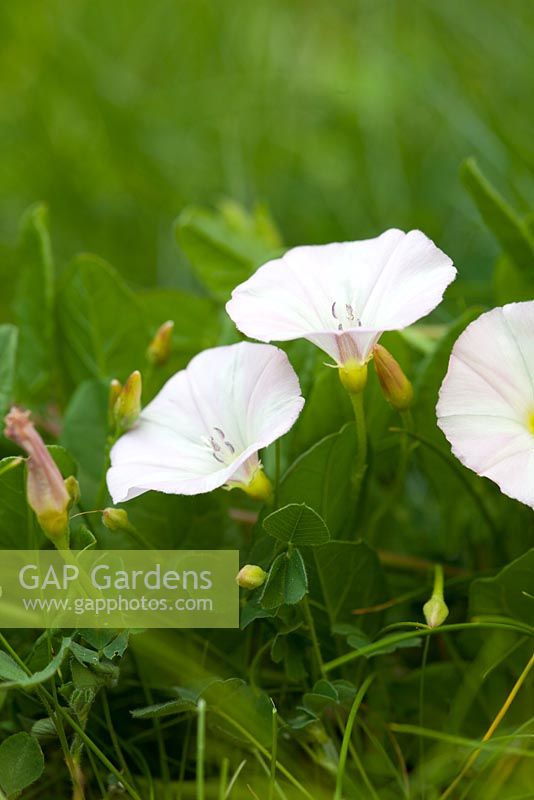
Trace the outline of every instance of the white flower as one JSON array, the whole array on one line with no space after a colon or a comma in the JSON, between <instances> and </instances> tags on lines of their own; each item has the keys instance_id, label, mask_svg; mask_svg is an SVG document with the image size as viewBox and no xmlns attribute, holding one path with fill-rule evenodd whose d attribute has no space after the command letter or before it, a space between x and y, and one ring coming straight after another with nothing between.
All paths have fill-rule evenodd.
<instances>
[{"instance_id":1,"label":"white flower","mask_svg":"<svg viewBox=\"0 0 534 800\"><path fill-rule=\"evenodd\" d=\"M220 486L241 486L253 496L265 498L269 484L262 471L258 451L286 433L295 422L303 406L298 379L284 352L273 346L245 342L206 350L192 359L187 368L174 375L141 414L135 426L118 440L111 452L111 466L107 475L108 488L115 503L131 499L149 490L190 495L208 492Z\"/></svg>"},{"instance_id":2,"label":"white flower","mask_svg":"<svg viewBox=\"0 0 534 800\"><path fill-rule=\"evenodd\" d=\"M441 388L437 408L438 424L451 444L453 452L462 463L477 473L494 481L504 493L534 508L534 302L511 303L485 313L469 325L456 341L450 359L448 371Z\"/></svg>"},{"instance_id":3,"label":"white flower","mask_svg":"<svg viewBox=\"0 0 534 800\"><path fill-rule=\"evenodd\" d=\"M249 279L234 290L225 309L240 330L248 336L264 341L285 341L300 338L307 338L332 357L338 365L367 362L382 332L404 328L430 312L441 300L445 289L455 276L456 271L450 258L441 251L420 231L405 232L392 228L376 238L360 241L293 248L279 259L266 263Z\"/></svg>"}]
</instances>

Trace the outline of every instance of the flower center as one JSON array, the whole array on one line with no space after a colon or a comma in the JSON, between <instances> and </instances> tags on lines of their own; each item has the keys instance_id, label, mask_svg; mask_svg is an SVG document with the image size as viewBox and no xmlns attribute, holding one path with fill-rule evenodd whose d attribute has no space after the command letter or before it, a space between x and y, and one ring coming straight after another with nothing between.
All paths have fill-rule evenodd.
<instances>
[{"instance_id":1,"label":"flower center","mask_svg":"<svg viewBox=\"0 0 534 800\"><path fill-rule=\"evenodd\" d=\"M213 433L208 437L202 437L203 443L210 449L213 456L219 463L229 465L235 458L236 449L232 443L228 441L224 432L220 427L213 427Z\"/></svg>"},{"instance_id":2,"label":"flower center","mask_svg":"<svg viewBox=\"0 0 534 800\"><path fill-rule=\"evenodd\" d=\"M530 433L534 434L534 410L529 413L527 420L527 425L530 432Z\"/></svg>"},{"instance_id":3,"label":"flower center","mask_svg":"<svg viewBox=\"0 0 534 800\"><path fill-rule=\"evenodd\" d=\"M341 303L334 301L331 308L332 317L337 321L337 328L340 332L348 328L361 327L362 323L358 316L356 314L352 305L347 303Z\"/></svg>"}]
</instances>

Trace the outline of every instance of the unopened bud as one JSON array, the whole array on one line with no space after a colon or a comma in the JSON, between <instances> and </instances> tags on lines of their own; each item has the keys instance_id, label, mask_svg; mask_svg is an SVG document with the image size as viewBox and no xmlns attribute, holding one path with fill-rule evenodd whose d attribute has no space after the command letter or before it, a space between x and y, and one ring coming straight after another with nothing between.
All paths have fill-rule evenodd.
<instances>
[{"instance_id":1,"label":"unopened bud","mask_svg":"<svg viewBox=\"0 0 534 800\"><path fill-rule=\"evenodd\" d=\"M117 433L123 433L130 429L140 414L141 408L142 378L139 371L134 371L129 377L122 388L118 397L114 404L113 415Z\"/></svg>"},{"instance_id":2,"label":"unopened bud","mask_svg":"<svg viewBox=\"0 0 534 800\"><path fill-rule=\"evenodd\" d=\"M119 531L128 532L132 532L132 526L129 520L126 510L117 508L110 507L105 509L102 514L102 521L105 527L114 532Z\"/></svg>"},{"instance_id":3,"label":"unopened bud","mask_svg":"<svg viewBox=\"0 0 534 800\"><path fill-rule=\"evenodd\" d=\"M115 405L121 393L122 389L122 385L119 380L113 379L110 383L109 387L108 402L108 417L109 427L113 427L115 423Z\"/></svg>"},{"instance_id":4,"label":"unopened bud","mask_svg":"<svg viewBox=\"0 0 534 800\"><path fill-rule=\"evenodd\" d=\"M443 571L441 565L436 565L433 592L431 598L423 605L423 611L427 625L432 628L439 627L447 618L449 614L449 610L444 600L443 589Z\"/></svg>"},{"instance_id":5,"label":"unopened bud","mask_svg":"<svg viewBox=\"0 0 534 800\"><path fill-rule=\"evenodd\" d=\"M383 392L392 407L399 411L405 411L412 405L413 399L413 387L396 360L387 349L377 343L373 350L374 362L379 381Z\"/></svg>"},{"instance_id":6,"label":"unopened bud","mask_svg":"<svg viewBox=\"0 0 534 800\"><path fill-rule=\"evenodd\" d=\"M44 533L55 545L59 549L69 549L69 522L68 513L71 503L71 497L59 470L44 442L32 423L29 412L13 407L5 418L5 435L28 453L26 491L28 504L33 510Z\"/></svg>"},{"instance_id":7,"label":"unopened bud","mask_svg":"<svg viewBox=\"0 0 534 800\"><path fill-rule=\"evenodd\" d=\"M163 364L169 359L171 352L172 337L174 326L174 322L170 320L162 324L156 333L147 350L147 358L150 363L158 366Z\"/></svg>"},{"instance_id":8,"label":"unopened bud","mask_svg":"<svg viewBox=\"0 0 534 800\"><path fill-rule=\"evenodd\" d=\"M442 596L441 597L433 595L423 606L423 611L427 625L432 628L439 627L447 618L449 614L449 610Z\"/></svg>"},{"instance_id":9,"label":"unopened bud","mask_svg":"<svg viewBox=\"0 0 534 800\"><path fill-rule=\"evenodd\" d=\"M69 476L64 482L66 488L69 495L70 500L69 509L74 505L76 505L80 499L80 488L78 480L73 476Z\"/></svg>"},{"instance_id":10,"label":"unopened bud","mask_svg":"<svg viewBox=\"0 0 534 800\"><path fill-rule=\"evenodd\" d=\"M339 377L342 384L346 391L350 394L360 394L365 388L367 381L368 368L366 363L362 364L354 360L348 360L343 366L339 367Z\"/></svg>"},{"instance_id":11,"label":"unopened bud","mask_svg":"<svg viewBox=\"0 0 534 800\"><path fill-rule=\"evenodd\" d=\"M244 565L236 577L236 581L241 588L252 590L262 586L267 577L267 573L258 565Z\"/></svg>"}]
</instances>

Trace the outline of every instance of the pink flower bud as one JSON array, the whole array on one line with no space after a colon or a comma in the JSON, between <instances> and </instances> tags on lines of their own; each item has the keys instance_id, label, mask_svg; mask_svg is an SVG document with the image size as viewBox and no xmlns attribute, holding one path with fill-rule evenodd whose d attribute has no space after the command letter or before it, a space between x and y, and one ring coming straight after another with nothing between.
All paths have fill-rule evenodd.
<instances>
[{"instance_id":1,"label":"pink flower bud","mask_svg":"<svg viewBox=\"0 0 534 800\"><path fill-rule=\"evenodd\" d=\"M68 510L72 500L61 474L30 418L30 412L13 407L5 418L5 436L15 442L27 452L27 483L26 487L28 503L35 513L45 535L60 549L68 549L69 535Z\"/></svg>"},{"instance_id":2,"label":"pink flower bud","mask_svg":"<svg viewBox=\"0 0 534 800\"><path fill-rule=\"evenodd\" d=\"M386 398L389 402L396 410L403 411L407 410L412 404L413 400L413 388L411 383L396 360L388 350L377 343L373 349L374 363L382 390Z\"/></svg>"}]
</instances>

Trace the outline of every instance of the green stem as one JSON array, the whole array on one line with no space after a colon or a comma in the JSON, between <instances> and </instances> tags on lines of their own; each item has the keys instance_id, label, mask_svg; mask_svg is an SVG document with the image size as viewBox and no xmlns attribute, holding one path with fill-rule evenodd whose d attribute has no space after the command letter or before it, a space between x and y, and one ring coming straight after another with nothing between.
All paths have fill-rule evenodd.
<instances>
[{"instance_id":1,"label":"green stem","mask_svg":"<svg viewBox=\"0 0 534 800\"><path fill-rule=\"evenodd\" d=\"M226 800L229 768L229 759L226 757L224 757L222 763L219 784L219 789L218 800Z\"/></svg>"},{"instance_id":2,"label":"green stem","mask_svg":"<svg viewBox=\"0 0 534 800\"><path fill-rule=\"evenodd\" d=\"M459 623L432 628L424 626L419 627L419 623L413 626L418 628L417 636L422 637L429 636L439 633L445 633L454 631L478 629L504 630L534 637L534 628L530 629L524 626L495 622L477 622L475 623ZM359 658L374 654L378 651L382 650L384 646L397 644L413 638L414 632L409 632L400 634L389 636L332 660L323 665L324 672L327 673Z\"/></svg>"},{"instance_id":3,"label":"green stem","mask_svg":"<svg viewBox=\"0 0 534 800\"><path fill-rule=\"evenodd\" d=\"M354 394L349 394L354 413L356 428L358 447L356 462L356 477L363 475L367 462L367 433L364 406L364 391Z\"/></svg>"},{"instance_id":4,"label":"green stem","mask_svg":"<svg viewBox=\"0 0 534 800\"><path fill-rule=\"evenodd\" d=\"M205 735L206 713L206 702L202 697L198 702L197 727L196 762L196 778L197 800L205 800L204 762L205 750Z\"/></svg>"},{"instance_id":5,"label":"green stem","mask_svg":"<svg viewBox=\"0 0 534 800\"><path fill-rule=\"evenodd\" d=\"M424 728L424 704L425 682L425 676L430 642L430 638L426 637L422 658L420 683L419 692L419 727ZM424 779L424 747L425 743L423 738L419 736L419 769L421 773L421 799L425 800L426 789ZM441 569L441 584L443 588L443 573Z\"/></svg>"},{"instance_id":6,"label":"green stem","mask_svg":"<svg viewBox=\"0 0 534 800\"><path fill-rule=\"evenodd\" d=\"M82 728L59 703L55 704L54 697L43 686L36 686L35 688L44 706L48 711L50 704L55 708L56 712L60 714L65 721L79 736L87 747L91 749L104 766L120 781L133 800L143 800L135 789L129 783L121 772L107 757L86 733ZM2 633L0 633L0 643L26 673L31 676L31 672L25 663L11 646Z\"/></svg>"},{"instance_id":7,"label":"green stem","mask_svg":"<svg viewBox=\"0 0 534 800\"><path fill-rule=\"evenodd\" d=\"M345 730L340 751L337 774L336 786L334 796L334 800L342 800L343 783L345 771L347 755L351 738L353 728L358 710L367 690L374 678L374 675L369 675L364 682L356 694L350 711Z\"/></svg>"},{"instance_id":8,"label":"green stem","mask_svg":"<svg viewBox=\"0 0 534 800\"><path fill-rule=\"evenodd\" d=\"M310 608L308 598L306 595L301 602L301 606L306 624L308 628L311 640L318 672L322 677L324 674L324 664L312 614Z\"/></svg>"},{"instance_id":9,"label":"green stem","mask_svg":"<svg viewBox=\"0 0 534 800\"><path fill-rule=\"evenodd\" d=\"M272 733L271 756L270 774L269 785L268 800L273 800L276 781L276 766L277 752L278 730L278 721L277 710L273 703L272 716Z\"/></svg>"}]
</instances>

